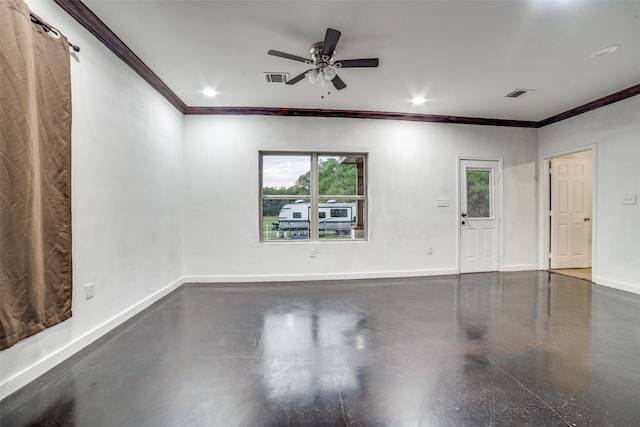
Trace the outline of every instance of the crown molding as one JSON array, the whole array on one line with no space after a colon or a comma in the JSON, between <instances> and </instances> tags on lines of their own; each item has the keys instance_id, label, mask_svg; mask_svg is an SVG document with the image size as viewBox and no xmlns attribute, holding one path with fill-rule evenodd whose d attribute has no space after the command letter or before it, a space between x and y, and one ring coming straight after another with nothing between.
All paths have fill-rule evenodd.
<instances>
[{"instance_id":1,"label":"crown molding","mask_svg":"<svg viewBox=\"0 0 640 427\"><path fill-rule=\"evenodd\" d=\"M538 122L537 127L540 128L555 123L577 116L586 112L594 110L619 101L635 96L640 94L640 84L628 88L580 106L556 115L550 117Z\"/></svg>"},{"instance_id":2,"label":"crown molding","mask_svg":"<svg viewBox=\"0 0 640 427\"><path fill-rule=\"evenodd\" d=\"M540 128L640 94L640 84L631 87L537 122L530 121L421 114L413 114L372 111L258 107L196 107L188 106L141 60L133 53L123 41L80 0L52 0L99 40L119 58L137 73L181 113L187 115L256 115L279 116L353 118L463 124L476 125L533 128Z\"/></svg>"},{"instance_id":3,"label":"crown molding","mask_svg":"<svg viewBox=\"0 0 640 427\"><path fill-rule=\"evenodd\" d=\"M134 54L122 40L80 0L52 0L81 25L91 33L120 59L137 73L179 111L184 114L187 106L136 54Z\"/></svg>"},{"instance_id":4,"label":"crown molding","mask_svg":"<svg viewBox=\"0 0 640 427\"><path fill-rule=\"evenodd\" d=\"M313 109L297 108L246 107L187 107L185 115L255 115L278 116L315 117L325 117L390 120L464 124L492 126L515 127L524 127L533 128L537 127L537 122L499 119L466 117L422 114L414 114L356 110Z\"/></svg>"}]
</instances>

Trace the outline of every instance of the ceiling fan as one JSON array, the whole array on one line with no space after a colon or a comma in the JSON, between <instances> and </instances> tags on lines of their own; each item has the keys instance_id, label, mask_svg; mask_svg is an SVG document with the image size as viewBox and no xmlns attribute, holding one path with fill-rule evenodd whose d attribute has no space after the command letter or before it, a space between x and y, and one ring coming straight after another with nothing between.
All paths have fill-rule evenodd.
<instances>
[{"instance_id":1,"label":"ceiling fan","mask_svg":"<svg viewBox=\"0 0 640 427\"><path fill-rule=\"evenodd\" d=\"M309 59L275 50L269 50L268 54L274 56L280 57L306 63L314 67L294 77L286 82L287 86L295 84L306 77L313 83L320 76L323 80L331 81L336 89L341 90L347 86L342 79L337 75L337 69L344 68L371 67L378 67L379 59L375 58L340 60L335 59L336 50L335 49L341 35L340 31L331 28L327 28L324 41L315 43L311 46L310 53L311 58Z\"/></svg>"}]
</instances>

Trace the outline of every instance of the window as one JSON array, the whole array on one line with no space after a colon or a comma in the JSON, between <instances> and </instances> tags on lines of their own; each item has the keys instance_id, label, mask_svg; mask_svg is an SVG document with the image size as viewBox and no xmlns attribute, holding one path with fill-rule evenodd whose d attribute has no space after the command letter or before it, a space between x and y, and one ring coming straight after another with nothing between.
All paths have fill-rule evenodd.
<instances>
[{"instance_id":1,"label":"window","mask_svg":"<svg viewBox=\"0 0 640 427\"><path fill-rule=\"evenodd\" d=\"M467 213L469 218L492 218L491 203L491 170L470 170L466 171L467 199Z\"/></svg>"},{"instance_id":2,"label":"window","mask_svg":"<svg viewBox=\"0 0 640 427\"><path fill-rule=\"evenodd\" d=\"M365 171L366 155L362 154L326 153L260 153L260 226L261 241L322 240L364 240L366 236L366 175Z\"/></svg>"}]
</instances>

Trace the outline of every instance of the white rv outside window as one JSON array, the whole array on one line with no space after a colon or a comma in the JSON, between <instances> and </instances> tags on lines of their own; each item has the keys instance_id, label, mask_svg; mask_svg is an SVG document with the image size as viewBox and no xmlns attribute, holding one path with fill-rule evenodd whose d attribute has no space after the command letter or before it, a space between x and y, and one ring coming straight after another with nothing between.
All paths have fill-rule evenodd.
<instances>
[{"instance_id":1,"label":"white rv outside window","mask_svg":"<svg viewBox=\"0 0 640 427\"><path fill-rule=\"evenodd\" d=\"M260 231L261 241L267 242L323 240L340 241L365 240L367 235L366 222L367 217L366 176L366 154L340 153L280 153L260 152Z\"/></svg>"},{"instance_id":2,"label":"white rv outside window","mask_svg":"<svg viewBox=\"0 0 640 427\"><path fill-rule=\"evenodd\" d=\"M348 217L348 209L330 209L331 217Z\"/></svg>"}]
</instances>

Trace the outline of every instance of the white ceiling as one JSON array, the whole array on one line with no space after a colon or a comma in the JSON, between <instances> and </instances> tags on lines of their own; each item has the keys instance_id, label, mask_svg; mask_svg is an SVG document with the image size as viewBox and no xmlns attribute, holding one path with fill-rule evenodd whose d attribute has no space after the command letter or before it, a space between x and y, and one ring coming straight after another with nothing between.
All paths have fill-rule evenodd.
<instances>
[{"instance_id":1,"label":"white ceiling","mask_svg":"<svg viewBox=\"0 0 640 427\"><path fill-rule=\"evenodd\" d=\"M189 106L320 108L395 112L538 121L640 83L640 1L587 0L471 1L178 1L82 0L97 15ZM323 40L327 26L343 32L337 48L339 59L380 57L380 67L370 69L345 69L338 72L348 88L321 99L321 86L304 80L293 86L266 82L263 72L287 72L293 77L309 68L306 64L267 55L269 48L305 57L312 43ZM591 53L612 45L621 46L613 55L590 59ZM503 96L516 88L536 90L517 99L508 99ZM409 100L419 94L430 100L422 106L413 106ZM206 87L216 88L220 95L208 99L200 91Z\"/></svg>"}]
</instances>

